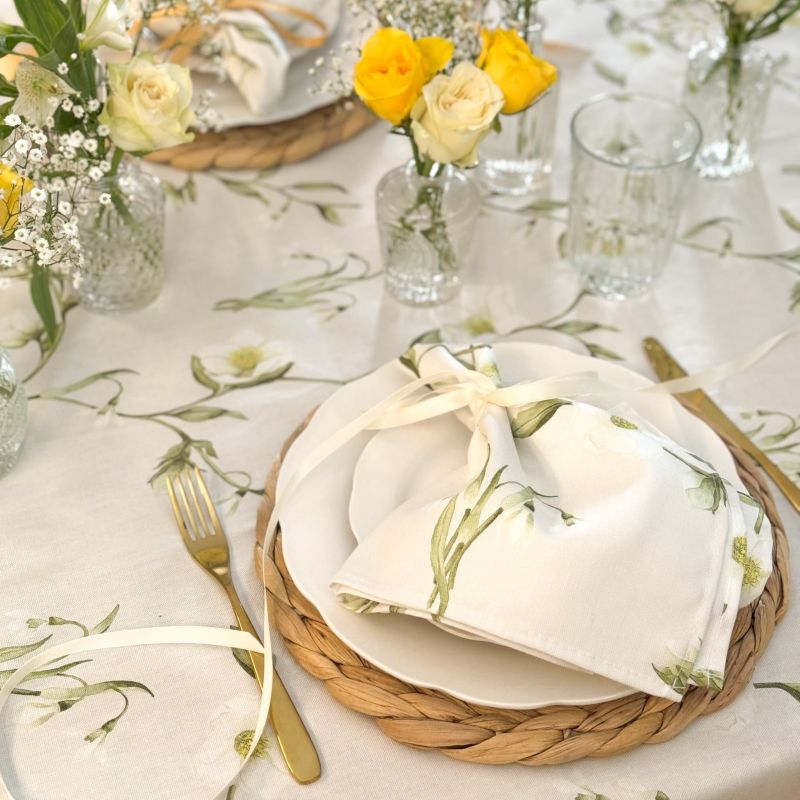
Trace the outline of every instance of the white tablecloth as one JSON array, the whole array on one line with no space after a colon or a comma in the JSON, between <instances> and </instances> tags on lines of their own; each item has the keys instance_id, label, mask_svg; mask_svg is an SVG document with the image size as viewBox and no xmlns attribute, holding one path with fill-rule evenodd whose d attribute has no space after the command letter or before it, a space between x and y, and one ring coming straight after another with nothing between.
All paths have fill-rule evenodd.
<instances>
[{"instance_id":1,"label":"white tablecloth","mask_svg":"<svg viewBox=\"0 0 800 800\"><path fill-rule=\"evenodd\" d=\"M257 617L261 596L253 568L254 516L266 472L285 436L333 387L398 355L421 333L446 327L448 335L508 335L515 339L550 342L579 352L616 353L629 367L650 374L639 343L645 335L657 335L690 371L721 362L797 322L800 232L787 222L800 217L800 75L791 59L773 93L758 170L734 184L695 183L684 211L682 232L712 218L733 217L675 245L664 277L650 297L619 305L580 295L576 275L557 251L566 211L550 202L518 214L486 208L477 231L479 246L460 300L445 308L417 311L399 305L383 294L372 195L379 176L407 158L406 143L377 126L350 143L269 176L226 175L259 189L261 201L210 175L196 175L197 200L168 208L167 285L153 306L133 314L106 317L70 310L63 343L30 383L30 428L19 465L0 485L0 647L59 641L94 627L119 605L111 630L169 624L231 625L233 619L223 592L185 555L163 487L147 483L163 459L208 460L219 473L212 490L222 499L241 487L245 497L224 503L239 587ZM403 747L385 738L371 720L342 708L276 644L278 667L319 745L325 774L317 784L299 788L287 774L270 736L227 798L398 798L596 798L652 800L659 790L672 800L789 800L800 790L800 702L781 688L748 688L726 709L699 720L674 740L617 757L545 768L471 766ZM16 697L1 723L0 765L18 800L88 798L206 800L232 771L257 708L257 687L228 651L201 647L154 647L92 654L92 660L25 686L48 690L38 697ZM553 182L538 199L565 200L569 166L568 119L579 103L597 92L619 89L609 74L633 89L678 97L686 60L681 53L639 34L612 35L606 28L607 5L546 3L550 38L573 46L556 52L564 71ZM796 479L800 476L800 364L796 339L714 392L722 407L764 444ZM191 356L206 359L243 330L245 341L268 342L273 366L292 361L285 378L200 402L235 413L197 412L197 402L210 393L192 377ZM755 682L800 682L799 609L793 607L756 667ZM24 284L0 293L0 340L19 344L32 317ZM768 42L776 53L798 54L800 31L794 27ZM11 351L22 374L36 367L39 352L34 341ZM782 500L796 574L800 572L797 517ZM101 686L75 704L53 690L81 687ZM219 301L265 294L238 310L214 309ZM1 668L19 665L25 652L0 649ZM108 370L127 370L70 391L70 384ZM92 741L84 740L128 705L126 713ZM186 176L165 170L161 177L180 187ZM339 282L322 274L343 264Z\"/></svg>"}]
</instances>

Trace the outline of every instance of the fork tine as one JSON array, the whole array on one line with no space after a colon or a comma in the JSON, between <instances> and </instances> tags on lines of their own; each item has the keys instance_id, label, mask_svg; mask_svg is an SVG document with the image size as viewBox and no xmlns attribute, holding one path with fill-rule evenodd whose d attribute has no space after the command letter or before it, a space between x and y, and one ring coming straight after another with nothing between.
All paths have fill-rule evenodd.
<instances>
[{"instance_id":1,"label":"fork tine","mask_svg":"<svg viewBox=\"0 0 800 800\"><path fill-rule=\"evenodd\" d=\"M199 500L193 475L200 475L196 467L191 471L188 470L184 472L185 481L190 493L193 502L192 507L193 514L196 514L201 530L201 536L204 538L213 538L215 534L207 509L204 512L203 505Z\"/></svg>"},{"instance_id":2,"label":"fork tine","mask_svg":"<svg viewBox=\"0 0 800 800\"><path fill-rule=\"evenodd\" d=\"M197 484L205 502L205 507L213 525L214 531L217 535L225 535L224 530L209 492L208 487L202 474L196 466L194 472Z\"/></svg>"},{"instance_id":3,"label":"fork tine","mask_svg":"<svg viewBox=\"0 0 800 800\"><path fill-rule=\"evenodd\" d=\"M178 497L176 489L177 478L173 478L173 476L167 475L167 488L175 518L182 537L187 543L192 542L194 538L187 527L183 507Z\"/></svg>"},{"instance_id":4,"label":"fork tine","mask_svg":"<svg viewBox=\"0 0 800 800\"><path fill-rule=\"evenodd\" d=\"M205 538L205 533L204 528L196 516L197 507L191 503L187 494L184 484L185 471L177 476L176 482L179 496L182 501L182 508L186 516L186 520L189 528L194 534L194 539L200 539ZM191 481L189 480L189 484L191 488Z\"/></svg>"}]
</instances>

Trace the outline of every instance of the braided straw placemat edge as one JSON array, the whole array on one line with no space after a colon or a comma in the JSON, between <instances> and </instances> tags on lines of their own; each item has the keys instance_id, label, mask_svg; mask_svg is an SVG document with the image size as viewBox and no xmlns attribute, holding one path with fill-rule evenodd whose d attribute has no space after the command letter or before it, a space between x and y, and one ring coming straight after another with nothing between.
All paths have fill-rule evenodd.
<instances>
[{"instance_id":1,"label":"braided straw placemat edge","mask_svg":"<svg viewBox=\"0 0 800 800\"><path fill-rule=\"evenodd\" d=\"M157 151L147 156L149 161L188 171L255 169L259 170L304 160L324 150L349 140L376 121L376 117L361 104L346 98L296 118L271 124L236 127L221 131L199 134L190 143Z\"/></svg>"},{"instance_id":2,"label":"braided straw placemat edge","mask_svg":"<svg viewBox=\"0 0 800 800\"><path fill-rule=\"evenodd\" d=\"M380 729L393 740L420 749L437 750L456 760L487 764L553 765L590 757L614 756L644 744L656 744L673 738L698 717L725 707L750 683L755 664L769 642L775 626L788 610L789 560L787 537L769 487L749 455L722 437L734 457L739 475L752 495L761 501L774 531L773 571L760 598L738 612L728 654L725 685L721 691L692 686L680 703L639 693L596 705L579 706L557 705L531 710L498 709L467 703L440 691L410 685L391 676L366 661L339 640L322 619L315 607L296 589L283 559L280 531L269 545L263 575L261 569L264 532L273 506L279 468L289 447L306 425L308 419L289 437L269 475L257 522L256 569L268 592L271 622L281 634L290 653L307 672L324 682L329 693L344 706L375 718Z\"/></svg>"}]
</instances>

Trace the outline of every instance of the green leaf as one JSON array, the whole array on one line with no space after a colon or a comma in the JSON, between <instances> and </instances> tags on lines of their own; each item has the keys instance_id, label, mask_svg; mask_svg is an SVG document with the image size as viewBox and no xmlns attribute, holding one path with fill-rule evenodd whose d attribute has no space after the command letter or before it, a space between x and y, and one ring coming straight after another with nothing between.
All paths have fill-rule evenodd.
<instances>
[{"instance_id":1,"label":"green leaf","mask_svg":"<svg viewBox=\"0 0 800 800\"><path fill-rule=\"evenodd\" d=\"M244 382L240 382L230 385L230 389L237 390L250 388L278 380L291 370L293 366L293 361L286 364L271 372L260 375L250 381Z\"/></svg>"},{"instance_id":2,"label":"green leaf","mask_svg":"<svg viewBox=\"0 0 800 800\"><path fill-rule=\"evenodd\" d=\"M106 632L114 622L120 607L118 603L108 615L89 631L89 634L100 634Z\"/></svg>"},{"instance_id":3,"label":"green leaf","mask_svg":"<svg viewBox=\"0 0 800 800\"><path fill-rule=\"evenodd\" d=\"M623 360L622 357L613 351L605 347L591 343L586 343L586 346L591 356L612 360Z\"/></svg>"},{"instance_id":4,"label":"green leaf","mask_svg":"<svg viewBox=\"0 0 800 800\"><path fill-rule=\"evenodd\" d=\"M567 335L574 336L598 330L603 330L616 331L617 329L610 326L606 326L601 324L592 322L575 320L570 320L551 327L550 330L556 331Z\"/></svg>"},{"instance_id":5,"label":"green leaf","mask_svg":"<svg viewBox=\"0 0 800 800\"><path fill-rule=\"evenodd\" d=\"M58 0L15 0L15 5L20 18L25 28L29 31L44 45L46 50L50 50L56 38L70 18L69 12L64 4Z\"/></svg>"},{"instance_id":6,"label":"green leaf","mask_svg":"<svg viewBox=\"0 0 800 800\"><path fill-rule=\"evenodd\" d=\"M610 419L612 423L617 427L628 430L639 430L637 425L622 417L617 415L612 415Z\"/></svg>"},{"instance_id":7,"label":"green leaf","mask_svg":"<svg viewBox=\"0 0 800 800\"><path fill-rule=\"evenodd\" d=\"M92 659L84 659L78 661L70 662L46 669L33 672L28 675L23 681L24 683L49 677L60 675L72 669L85 663L90 663ZM17 669L0 670L0 687L2 687L6 681ZM38 690L35 694L39 694Z\"/></svg>"},{"instance_id":8,"label":"green leaf","mask_svg":"<svg viewBox=\"0 0 800 800\"><path fill-rule=\"evenodd\" d=\"M237 648L232 648L232 652L234 657L237 662L247 674L255 680L256 676L247 650ZM234 625L229 626L231 630L241 630L238 626Z\"/></svg>"},{"instance_id":9,"label":"green leaf","mask_svg":"<svg viewBox=\"0 0 800 800\"><path fill-rule=\"evenodd\" d=\"M789 311L792 312L800 310L800 281L794 285L790 297Z\"/></svg>"},{"instance_id":10,"label":"green leaf","mask_svg":"<svg viewBox=\"0 0 800 800\"><path fill-rule=\"evenodd\" d=\"M220 384L209 375L204 368L201 359L194 354L191 358L191 368L194 379L200 384L216 392L221 388Z\"/></svg>"},{"instance_id":11,"label":"green leaf","mask_svg":"<svg viewBox=\"0 0 800 800\"><path fill-rule=\"evenodd\" d=\"M758 689L763 688L776 688L781 689L786 692L800 703L800 683L768 682L753 683L754 688Z\"/></svg>"},{"instance_id":12,"label":"green leaf","mask_svg":"<svg viewBox=\"0 0 800 800\"><path fill-rule=\"evenodd\" d=\"M51 634L36 642L25 645L15 646L0 648L0 662L10 661L21 657L33 652L50 640L52 634Z\"/></svg>"},{"instance_id":13,"label":"green leaf","mask_svg":"<svg viewBox=\"0 0 800 800\"><path fill-rule=\"evenodd\" d=\"M569 400L555 399L536 402L523 408L512 417L512 431L514 438L527 438L533 435L551 419L560 407L571 404Z\"/></svg>"},{"instance_id":14,"label":"green leaf","mask_svg":"<svg viewBox=\"0 0 800 800\"><path fill-rule=\"evenodd\" d=\"M669 797L662 791L660 790L656 792L656 794L654 800L670 800Z\"/></svg>"},{"instance_id":15,"label":"green leaf","mask_svg":"<svg viewBox=\"0 0 800 800\"><path fill-rule=\"evenodd\" d=\"M223 416L227 416L242 420L246 419L245 415L239 412L211 406L197 405L179 412L167 415L189 422L205 422Z\"/></svg>"},{"instance_id":16,"label":"green leaf","mask_svg":"<svg viewBox=\"0 0 800 800\"><path fill-rule=\"evenodd\" d=\"M45 399L52 399L74 393L95 383L122 374L138 374L135 370L124 368L119 368L96 373L66 386L43 390L39 395Z\"/></svg>"},{"instance_id":17,"label":"green leaf","mask_svg":"<svg viewBox=\"0 0 800 800\"><path fill-rule=\"evenodd\" d=\"M50 345L54 344L57 333L57 327L56 315L51 292L49 271L38 264L34 266L30 282L30 291L33 304L43 324L46 335Z\"/></svg>"},{"instance_id":18,"label":"green leaf","mask_svg":"<svg viewBox=\"0 0 800 800\"><path fill-rule=\"evenodd\" d=\"M796 232L800 232L800 220L795 216L786 208L780 208L779 212L786 225Z\"/></svg>"},{"instance_id":19,"label":"green leaf","mask_svg":"<svg viewBox=\"0 0 800 800\"><path fill-rule=\"evenodd\" d=\"M456 495L451 498L441 513L435 525L431 543L431 564L433 572L435 588L439 595L440 607L439 613L443 612L447 605L449 593L448 584L445 568L445 546L454 514L458 496Z\"/></svg>"},{"instance_id":20,"label":"green leaf","mask_svg":"<svg viewBox=\"0 0 800 800\"><path fill-rule=\"evenodd\" d=\"M330 205L320 204L316 204L316 208L324 219L331 224L342 225L342 220L336 208Z\"/></svg>"},{"instance_id":21,"label":"green leaf","mask_svg":"<svg viewBox=\"0 0 800 800\"><path fill-rule=\"evenodd\" d=\"M64 688L52 687L42 690L42 697L58 702L75 702L86 697L99 695L108 691L115 691L121 689L138 689L154 697L153 692L145 685L137 681L123 680L111 680L83 686Z\"/></svg>"},{"instance_id":22,"label":"green leaf","mask_svg":"<svg viewBox=\"0 0 800 800\"><path fill-rule=\"evenodd\" d=\"M11 98L16 98L18 95L18 90L16 86L5 78L4 76L0 75L0 96Z\"/></svg>"},{"instance_id":23,"label":"green leaf","mask_svg":"<svg viewBox=\"0 0 800 800\"><path fill-rule=\"evenodd\" d=\"M765 510L762 504L747 493L739 491L738 494L741 502L749 506L757 508L758 512L756 520L754 524L754 531L756 534L760 534L762 528L765 515Z\"/></svg>"},{"instance_id":24,"label":"green leaf","mask_svg":"<svg viewBox=\"0 0 800 800\"><path fill-rule=\"evenodd\" d=\"M293 184L287 188L304 191L307 190L311 191L316 190L324 191L325 190L330 190L339 192L347 195L347 189L340 184L333 182L327 182L321 181L319 182L301 182Z\"/></svg>"},{"instance_id":25,"label":"green leaf","mask_svg":"<svg viewBox=\"0 0 800 800\"><path fill-rule=\"evenodd\" d=\"M627 80L626 76L603 63L598 61L594 61L593 64L595 71L603 78L622 87L626 87Z\"/></svg>"}]
</instances>

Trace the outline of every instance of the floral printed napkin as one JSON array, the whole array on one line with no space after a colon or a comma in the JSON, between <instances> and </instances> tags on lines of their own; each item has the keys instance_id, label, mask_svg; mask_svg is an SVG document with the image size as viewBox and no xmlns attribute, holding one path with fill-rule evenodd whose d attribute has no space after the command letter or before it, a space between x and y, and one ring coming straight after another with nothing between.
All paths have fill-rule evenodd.
<instances>
[{"instance_id":1,"label":"floral printed napkin","mask_svg":"<svg viewBox=\"0 0 800 800\"><path fill-rule=\"evenodd\" d=\"M713 465L675 443L625 405L608 410L562 397L513 408L482 404L455 413L472 433L463 468L450 475L430 475L424 492L405 501L361 541L331 582L339 601L356 613L406 613L427 619L454 633L485 639L572 668L596 673L651 694L679 701L690 684L722 688L728 646L737 610L760 594L771 569L772 532L761 506L745 492L736 474L721 475ZM477 370L502 385L491 347L474 348L458 357L441 346L417 348L402 362L423 378L450 369ZM406 456L425 470L425 443L409 425Z\"/></svg>"}]
</instances>

